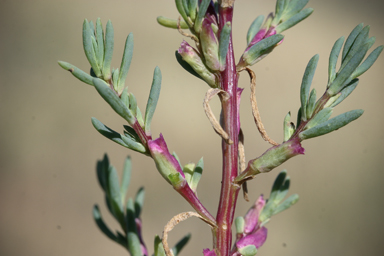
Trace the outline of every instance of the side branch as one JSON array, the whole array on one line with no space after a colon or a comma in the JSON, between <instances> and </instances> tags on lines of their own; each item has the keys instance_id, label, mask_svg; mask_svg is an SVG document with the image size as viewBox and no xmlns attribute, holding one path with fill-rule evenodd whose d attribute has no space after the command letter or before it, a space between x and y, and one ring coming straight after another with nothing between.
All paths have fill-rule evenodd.
<instances>
[{"instance_id":1,"label":"side branch","mask_svg":"<svg viewBox=\"0 0 384 256\"><path fill-rule=\"evenodd\" d=\"M267 133L261 120L260 114L258 108L256 98L256 76L254 72L250 69L246 68L247 71L250 76L251 80L251 86L250 84L251 94L250 99L251 101L252 111L256 125L263 139L271 144L275 146L280 144L270 138Z\"/></svg>"}]
</instances>

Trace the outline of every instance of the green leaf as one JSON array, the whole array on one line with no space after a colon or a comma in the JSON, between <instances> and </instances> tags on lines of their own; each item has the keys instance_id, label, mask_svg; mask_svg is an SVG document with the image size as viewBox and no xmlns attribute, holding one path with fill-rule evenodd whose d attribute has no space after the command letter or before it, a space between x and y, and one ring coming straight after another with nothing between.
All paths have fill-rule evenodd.
<instances>
[{"instance_id":1,"label":"green leaf","mask_svg":"<svg viewBox=\"0 0 384 256\"><path fill-rule=\"evenodd\" d=\"M299 127L302 120L302 108L300 107L297 114L297 118L296 127Z\"/></svg>"},{"instance_id":2,"label":"green leaf","mask_svg":"<svg viewBox=\"0 0 384 256\"><path fill-rule=\"evenodd\" d=\"M249 45L249 44L253 39L259 31L262 25L265 18L263 15L260 15L254 20L248 30L247 35L247 45Z\"/></svg>"},{"instance_id":3,"label":"green leaf","mask_svg":"<svg viewBox=\"0 0 384 256\"><path fill-rule=\"evenodd\" d=\"M107 176L109 165L109 160L107 154L105 154L103 159L102 160L97 162L97 167L96 167L99 184L103 190L104 191L108 190L107 189Z\"/></svg>"},{"instance_id":4,"label":"green leaf","mask_svg":"<svg viewBox=\"0 0 384 256\"><path fill-rule=\"evenodd\" d=\"M120 135L123 142L127 145L126 147L133 150L138 152L141 153L148 155L149 153L146 149L144 145L140 143L129 137L123 136L125 135Z\"/></svg>"},{"instance_id":5,"label":"green leaf","mask_svg":"<svg viewBox=\"0 0 384 256\"><path fill-rule=\"evenodd\" d=\"M201 29L203 18L204 18L208 8L211 1L212 0L201 0L199 7L199 8L196 20L195 21L194 28L195 32L199 33Z\"/></svg>"},{"instance_id":6,"label":"green leaf","mask_svg":"<svg viewBox=\"0 0 384 256\"><path fill-rule=\"evenodd\" d=\"M239 249L238 250L242 256L252 256L256 255L258 250L257 249L255 246L256 245L248 245Z\"/></svg>"},{"instance_id":7,"label":"green leaf","mask_svg":"<svg viewBox=\"0 0 384 256\"><path fill-rule=\"evenodd\" d=\"M183 4L183 0L175 0L177 9L180 14L185 21L187 21L188 20L186 11L185 10Z\"/></svg>"},{"instance_id":8,"label":"green leaf","mask_svg":"<svg viewBox=\"0 0 384 256\"><path fill-rule=\"evenodd\" d=\"M96 22L96 37L97 47L96 54L98 62L100 69L104 68L103 67L104 57L104 35L101 20L99 17Z\"/></svg>"},{"instance_id":9,"label":"green leaf","mask_svg":"<svg viewBox=\"0 0 384 256\"><path fill-rule=\"evenodd\" d=\"M341 68L339 69L343 69L356 54L360 51L363 45L366 45L369 35L368 36L370 28L371 27L367 26L363 28L356 38L348 51L347 55L342 60ZM370 47L369 45L367 48L367 52Z\"/></svg>"},{"instance_id":10,"label":"green leaf","mask_svg":"<svg viewBox=\"0 0 384 256\"><path fill-rule=\"evenodd\" d=\"M366 59L353 73L352 76L353 78L357 78L358 77L367 71L374 63L377 59L381 53L384 47L382 44L381 46L377 47Z\"/></svg>"},{"instance_id":11,"label":"green leaf","mask_svg":"<svg viewBox=\"0 0 384 256\"><path fill-rule=\"evenodd\" d=\"M340 103L347 97L348 97L357 86L359 82L359 79L353 79L350 84L345 87L338 95L340 95L331 105L332 108L336 106Z\"/></svg>"},{"instance_id":12,"label":"green leaf","mask_svg":"<svg viewBox=\"0 0 384 256\"><path fill-rule=\"evenodd\" d=\"M219 43L219 55L220 69L222 72L225 68L226 62L226 58L228 50L231 33L231 22L227 22L223 27L223 28L220 34Z\"/></svg>"},{"instance_id":13,"label":"green leaf","mask_svg":"<svg viewBox=\"0 0 384 256\"><path fill-rule=\"evenodd\" d=\"M184 0L182 1L183 7L188 17L189 15L189 11L188 0Z\"/></svg>"},{"instance_id":14,"label":"green leaf","mask_svg":"<svg viewBox=\"0 0 384 256\"><path fill-rule=\"evenodd\" d=\"M132 115L136 117L137 105L137 101L133 93L129 93L129 110L131 111Z\"/></svg>"},{"instance_id":15,"label":"green leaf","mask_svg":"<svg viewBox=\"0 0 384 256\"><path fill-rule=\"evenodd\" d=\"M107 103L111 106L113 110L123 118L130 124L132 125L134 124L136 120L135 118L129 110L124 104L121 100L111 88L104 81L100 79L94 78L93 81L94 85L98 92Z\"/></svg>"},{"instance_id":16,"label":"green leaf","mask_svg":"<svg viewBox=\"0 0 384 256\"><path fill-rule=\"evenodd\" d=\"M331 108L325 108L320 111L309 121L305 127L305 129L309 129L318 125L319 124L326 122L330 117L332 115L333 109Z\"/></svg>"},{"instance_id":17,"label":"green leaf","mask_svg":"<svg viewBox=\"0 0 384 256\"><path fill-rule=\"evenodd\" d=\"M286 1L288 2L289 0L277 0L275 8L275 19L274 17L275 22L273 23L277 24L279 22L282 15L286 6Z\"/></svg>"},{"instance_id":18,"label":"green leaf","mask_svg":"<svg viewBox=\"0 0 384 256\"><path fill-rule=\"evenodd\" d=\"M177 256L184 247L187 244L191 237L191 234L187 234L187 235L183 237L180 241L178 241L176 245L171 249L174 255L175 256Z\"/></svg>"},{"instance_id":19,"label":"green leaf","mask_svg":"<svg viewBox=\"0 0 384 256\"><path fill-rule=\"evenodd\" d=\"M239 234L243 234L244 231L245 221L244 217L240 216L236 218L235 221L236 233Z\"/></svg>"},{"instance_id":20,"label":"green leaf","mask_svg":"<svg viewBox=\"0 0 384 256\"><path fill-rule=\"evenodd\" d=\"M128 248L129 251L131 256L140 256L144 255L142 253L140 240L137 234L132 232L128 232L127 234Z\"/></svg>"},{"instance_id":21,"label":"green leaf","mask_svg":"<svg viewBox=\"0 0 384 256\"><path fill-rule=\"evenodd\" d=\"M287 171L285 170L284 170L280 172L276 178L272 187L271 193L269 198L268 202L275 202L280 190L283 185L287 175Z\"/></svg>"},{"instance_id":22,"label":"green leaf","mask_svg":"<svg viewBox=\"0 0 384 256\"><path fill-rule=\"evenodd\" d=\"M313 10L312 8L308 8L306 9L305 9L296 14L287 20L283 22L276 27L276 33L280 33L294 26L300 22L305 19L310 15L312 14Z\"/></svg>"},{"instance_id":23,"label":"green leaf","mask_svg":"<svg viewBox=\"0 0 384 256\"><path fill-rule=\"evenodd\" d=\"M138 218L139 218L142 211L143 206L145 197L145 191L143 187L140 187L138 191L135 198L134 209L135 207L135 217Z\"/></svg>"},{"instance_id":24,"label":"green leaf","mask_svg":"<svg viewBox=\"0 0 384 256\"><path fill-rule=\"evenodd\" d=\"M290 122L291 114L289 111L288 114L285 116L283 125L284 133L284 142L289 140L292 135L294 132L295 131L294 126L292 128L292 123Z\"/></svg>"},{"instance_id":25,"label":"green leaf","mask_svg":"<svg viewBox=\"0 0 384 256\"><path fill-rule=\"evenodd\" d=\"M114 69L112 72L112 83L114 88L118 85L119 73L119 69Z\"/></svg>"},{"instance_id":26,"label":"green leaf","mask_svg":"<svg viewBox=\"0 0 384 256\"><path fill-rule=\"evenodd\" d=\"M110 20L108 20L106 27L105 41L104 48L104 57L103 68L102 73L103 71L104 79L107 80L107 81L111 79L111 64L114 47L114 30L112 24Z\"/></svg>"},{"instance_id":27,"label":"green leaf","mask_svg":"<svg viewBox=\"0 0 384 256\"><path fill-rule=\"evenodd\" d=\"M154 245L154 256L166 256L163 246L162 241L158 235L155 236Z\"/></svg>"},{"instance_id":28,"label":"green leaf","mask_svg":"<svg viewBox=\"0 0 384 256\"><path fill-rule=\"evenodd\" d=\"M126 199L126 194L130 183L131 175L131 160L129 156L128 156L125 161L123 171L123 175L120 188L121 202L122 206L125 203Z\"/></svg>"},{"instance_id":29,"label":"green leaf","mask_svg":"<svg viewBox=\"0 0 384 256\"><path fill-rule=\"evenodd\" d=\"M93 36L92 35L92 31L87 20L85 18L83 25L83 46L85 54L89 62L97 77L100 77L101 73L101 71L99 67L97 62L93 44L92 41Z\"/></svg>"},{"instance_id":30,"label":"green leaf","mask_svg":"<svg viewBox=\"0 0 384 256\"><path fill-rule=\"evenodd\" d=\"M344 60L350 49L356 38L360 33L364 26L364 25L365 24L361 23L355 27L350 34L347 39L344 46L342 54L342 60Z\"/></svg>"},{"instance_id":31,"label":"green leaf","mask_svg":"<svg viewBox=\"0 0 384 256\"><path fill-rule=\"evenodd\" d=\"M196 192L197 186L201 178L204 166L203 158L201 158L195 167L193 171L193 174L189 186L190 184L191 189L195 192Z\"/></svg>"},{"instance_id":32,"label":"green leaf","mask_svg":"<svg viewBox=\"0 0 384 256\"><path fill-rule=\"evenodd\" d=\"M83 71L71 64L63 61L58 61L58 64L64 69L70 72L71 72L71 74L81 81L90 85L93 85L93 77Z\"/></svg>"},{"instance_id":33,"label":"green leaf","mask_svg":"<svg viewBox=\"0 0 384 256\"><path fill-rule=\"evenodd\" d=\"M130 232L137 233L136 220L135 222L136 215L135 210L134 203L132 198L129 198L126 205L126 215L127 231Z\"/></svg>"},{"instance_id":34,"label":"green leaf","mask_svg":"<svg viewBox=\"0 0 384 256\"><path fill-rule=\"evenodd\" d=\"M163 16L159 16L158 18L157 16L157 22L161 25L165 27L170 28L177 29L178 27L178 22L177 20L168 18ZM184 20L180 20L180 25L181 29L187 29L189 28L187 24Z\"/></svg>"},{"instance_id":35,"label":"green leaf","mask_svg":"<svg viewBox=\"0 0 384 256\"><path fill-rule=\"evenodd\" d=\"M292 194L294 195L289 196L284 202L280 204L274 209L273 214L274 215L283 211L289 208L294 205L294 204L298 202L299 198L300 197L296 194Z\"/></svg>"},{"instance_id":36,"label":"green leaf","mask_svg":"<svg viewBox=\"0 0 384 256\"><path fill-rule=\"evenodd\" d=\"M313 112L315 108L316 100L316 90L314 89L313 88L309 96L309 99L307 104L306 115L308 119L312 117Z\"/></svg>"},{"instance_id":37,"label":"green leaf","mask_svg":"<svg viewBox=\"0 0 384 256\"><path fill-rule=\"evenodd\" d=\"M302 81L300 94L301 104L302 118L305 122L307 120L306 111L307 104L309 93L310 88L314 75L317 65L319 59L319 55L318 54L314 56L313 56L309 62L306 68Z\"/></svg>"},{"instance_id":38,"label":"green leaf","mask_svg":"<svg viewBox=\"0 0 384 256\"><path fill-rule=\"evenodd\" d=\"M327 91L328 94L332 96L336 95L339 92L352 80L351 76L356 69L360 64L368 50L368 46L369 45L365 44L360 49L348 62L339 72L337 76L333 82L332 82Z\"/></svg>"},{"instance_id":39,"label":"green leaf","mask_svg":"<svg viewBox=\"0 0 384 256\"><path fill-rule=\"evenodd\" d=\"M360 109L356 109L358 110L353 110L342 114L335 117L327 121L307 130L303 131L299 136L302 140L308 139L323 135L329 133L342 127L355 120L360 117L363 113L364 111Z\"/></svg>"},{"instance_id":40,"label":"green leaf","mask_svg":"<svg viewBox=\"0 0 384 256\"><path fill-rule=\"evenodd\" d=\"M129 148L127 144L123 141L120 134L108 127L95 118L93 117L92 116L91 120L94 127L98 132L107 138L125 147Z\"/></svg>"},{"instance_id":41,"label":"green leaf","mask_svg":"<svg viewBox=\"0 0 384 256\"><path fill-rule=\"evenodd\" d=\"M151 127L150 129L152 119L156 108L160 93L161 87L162 75L160 70L157 66L154 71L153 79L149 96L147 103L145 114L145 123L144 121L145 126L145 130L146 134L151 134Z\"/></svg>"},{"instance_id":42,"label":"green leaf","mask_svg":"<svg viewBox=\"0 0 384 256\"><path fill-rule=\"evenodd\" d=\"M93 217L97 225L102 232L103 233L109 238L114 241L117 242L118 240L117 236L110 230L103 220L98 205L94 205L93 212Z\"/></svg>"},{"instance_id":43,"label":"green leaf","mask_svg":"<svg viewBox=\"0 0 384 256\"><path fill-rule=\"evenodd\" d=\"M283 20L286 20L290 18L294 15L301 11L309 1L310 0L291 0L284 10L284 14L282 17Z\"/></svg>"},{"instance_id":44,"label":"green leaf","mask_svg":"<svg viewBox=\"0 0 384 256\"><path fill-rule=\"evenodd\" d=\"M129 70L132 58L133 52L133 48L134 42L133 44L134 39L132 33L130 33L127 38L126 40L124 52L120 68L119 78L117 87L115 87L115 89L119 94L123 90L125 83L126 78Z\"/></svg>"},{"instance_id":45,"label":"green leaf","mask_svg":"<svg viewBox=\"0 0 384 256\"><path fill-rule=\"evenodd\" d=\"M116 170L113 166L109 166L108 171L108 188L107 193L112 210L113 214L117 220L124 229L125 225L125 221L123 209L123 205L121 201L120 186L118 175Z\"/></svg>"},{"instance_id":46,"label":"green leaf","mask_svg":"<svg viewBox=\"0 0 384 256\"><path fill-rule=\"evenodd\" d=\"M329 86L336 76L336 67L338 58L344 41L344 37L340 37L335 43L331 51L329 59L328 76L328 86Z\"/></svg>"},{"instance_id":47,"label":"green leaf","mask_svg":"<svg viewBox=\"0 0 384 256\"><path fill-rule=\"evenodd\" d=\"M189 0L189 5L188 7L189 11L189 15L191 18L193 22L196 18L198 4L198 0Z\"/></svg>"},{"instance_id":48,"label":"green leaf","mask_svg":"<svg viewBox=\"0 0 384 256\"><path fill-rule=\"evenodd\" d=\"M277 204L280 203L285 197L287 194L289 190L290 184L290 178L288 175L285 180L283 184L281 186L274 200L276 205Z\"/></svg>"},{"instance_id":49,"label":"green leaf","mask_svg":"<svg viewBox=\"0 0 384 256\"><path fill-rule=\"evenodd\" d=\"M244 53L243 58L248 65L252 65L256 63L263 57L267 54L269 54L274 48L284 37L283 35L279 34L275 34L260 41L252 46L248 51Z\"/></svg>"}]
</instances>

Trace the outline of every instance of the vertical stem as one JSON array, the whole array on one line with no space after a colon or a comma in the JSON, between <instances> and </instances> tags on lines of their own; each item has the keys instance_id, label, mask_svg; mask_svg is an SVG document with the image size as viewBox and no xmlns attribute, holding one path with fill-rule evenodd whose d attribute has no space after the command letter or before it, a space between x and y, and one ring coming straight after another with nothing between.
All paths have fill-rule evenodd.
<instances>
[{"instance_id":1,"label":"vertical stem","mask_svg":"<svg viewBox=\"0 0 384 256\"><path fill-rule=\"evenodd\" d=\"M231 36L226 61L226 69L221 74L221 89L227 92L230 98L222 101L222 125L224 129L228 134L233 142L230 146L224 141L222 141L223 168L222 173L222 182L220 198L216 221L218 226L214 235L216 235L214 247L219 256L227 256L230 254L232 239L232 233L231 229L233 221L237 197L240 187L234 185L233 181L238 174L238 127L237 122L239 115L237 104L238 77L236 70L232 41L232 34ZM221 4L219 14L219 31L229 20L232 25L233 10L233 6Z\"/></svg>"}]
</instances>

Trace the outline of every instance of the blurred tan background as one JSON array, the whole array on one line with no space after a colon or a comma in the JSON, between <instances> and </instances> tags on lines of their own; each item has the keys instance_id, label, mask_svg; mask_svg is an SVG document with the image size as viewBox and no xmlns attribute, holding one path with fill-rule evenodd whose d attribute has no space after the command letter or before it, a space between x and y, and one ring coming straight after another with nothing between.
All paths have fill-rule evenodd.
<instances>
[{"instance_id":1,"label":"blurred tan background","mask_svg":"<svg viewBox=\"0 0 384 256\"><path fill-rule=\"evenodd\" d=\"M0 255L56 256L65 255L128 255L125 250L102 235L96 227L91 214L93 204L98 203L109 226L115 229L118 225L109 217L95 174L95 163L107 151L114 166L121 171L125 156L131 155L133 159L133 176L128 195L133 196L142 184L146 189L146 199L143 215L144 235L149 251L153 253L153 236L161 233L166 222L177 213L192 210L157 173L150 159L130 151L100 136L91 125L90 118L94 116L116 130L121 131L123 122L99 96L92 87L81 83L57 65L57 60L65 60L87 71L89 66L83 53L81 31L83 19L95 20L100 16L105 26L107 19L112 19L115 30L115 50L113 66L119 66L126 35L132 31L135 36L135 50L127 84L138 99L139 105L144 111L154 67L159 65L163 74L163 86L157 111L152 124L154 137L162 131L170 149L176 151L184 164L190 161L197 162L202 155L205 160L204 174L198 189L199 197L215 216L219 194L221 169L220 140L213 131L202 110L202 100L208 86L186 73L175 61L174 53L183 38L176 32L156 25L156 16L176 17L176 9L172 0L144 1L86 1L60 0L10 1L2 0L0 7L1 100L0 165ZM323 137L303 142L307 154L295 158L276 170L249 183L250 198L253 202L261 192L268 196L274 178L281 169L287 168L292 180L291 192L300 194L300 202L288 211L274 217L268 227L270 235L258 255L330 255L382 255L384 233L383 168L384 163L383 106L384 55L363 77L355 92L336 109L335 114L358 108L364 109L365 113L359 120L338 131ZM371 25L371 35L378 37L375 47L384 43L382 10L384 3L378 0L312 0L309 5L316 10L310 18L285 33L285 41L270 56L254 67L258 77L257 97L264 125L272 138L282 141L282 121L288 110L292 111L294 121L299 104L299 89L303 72L308 61L317 52L321 56L313 85L321 96L326 84L328 56L334 41L342 35L346 36L360 22ZM234 21L234 41L237 58L245 47L245 36L249 25L258 14L267 14L274 9L274 1L237 0ZM241 116L246 139L246 152L247 160L258 156L270 146L259 137L250 112L248 80L244 73L240 80L240 86L246 87L243 97ZM201 255L202 249L211 247L210 229L195 218L178 225L170 235L171 245L188 232L192 232L192 239L182 255ZM243 215L251 205L240 198L236 216ZM212 103L217 115L219 110L217 101Z\"/></svg>"}]
</instances>

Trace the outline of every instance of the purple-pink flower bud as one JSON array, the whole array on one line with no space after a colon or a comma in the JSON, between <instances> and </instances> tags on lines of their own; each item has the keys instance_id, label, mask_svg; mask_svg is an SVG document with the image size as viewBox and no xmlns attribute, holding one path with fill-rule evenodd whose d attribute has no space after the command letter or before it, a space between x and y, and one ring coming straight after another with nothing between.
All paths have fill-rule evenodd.
<instances>
[{"instance_id":1,"label":"purple-pink flower bud","mask_svg":"<svg viewBox=\"0 0 384 256\"><path fill-rule=\"evenodd\" d=\"M216 256L216 254L214 250L210 250L207 248L208 249L203 249L203 255L206 256Z\"/></svg>"},{"instance_id":2,"label":"purple-pink flower bud","mask_svg":"<svg viewBox=\"0 0 384 256\"><path fill-rule=\"evenodd\" d=\"M245 222L244 229L244 233L248 234L255 230L259 228L259 224L261 223L258 223L260 214L262 211L266 203L266 201L263 197L263 195L260 195L260 196L253 206L249 209L244 218Z\"/></svg>"},{"instance_id":3,"label":"purple-pink flower bud","mask_svg":"<svg viewBox=\"0 0 384 256\"><path fill-rule=\"evenodd\" d=\"M175 157L171 155L167 147L167 145L161 133L160 137L155 140L148 141L148 147L152 157L154 160L157 168L160 173L170 184L174 185L169 178L169 175L174 174L180 174L183 179L185 176L179 163Z\"/></svg>"},{"instance_id":4,"label":"purple-pink flower bud","mask_svg":"<svg viewBox=\"0 0 384 256\"><path fill-rule=\"evenodd\" d=\"M219 56L218 57L219 43L217 37L214 31L212 26L216 26L216 25L211 19L205 18L203 21L202 25L202 29L200 33L200 40L202 51L204 58L206 66L210 68L212 71L216 71L220 69Z\"/></svg>"},{"instance_id":5,"label":"purple-pink flower bud","mask_svg":"<svg viewBox=\"0 0 384 256\"><path fill-rule=\"evenodd\" d=\"M238 241L236 243L237 248L240 249L246 246L250 245L254 245L257 249L261 247L264 243L266 240L268 231L267 230L265 227L262 227L255 232L245 236Z\"/></svg>"}]
</instances>

